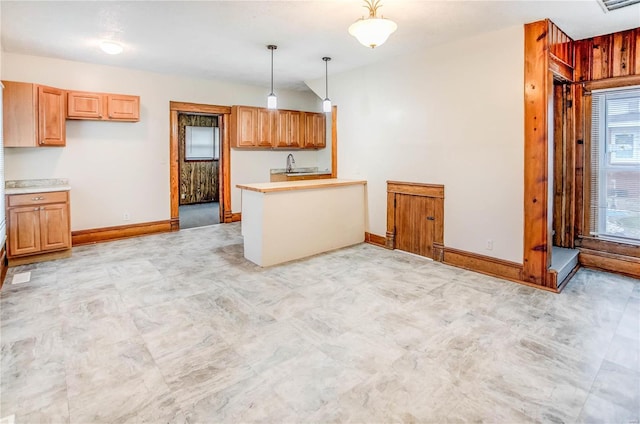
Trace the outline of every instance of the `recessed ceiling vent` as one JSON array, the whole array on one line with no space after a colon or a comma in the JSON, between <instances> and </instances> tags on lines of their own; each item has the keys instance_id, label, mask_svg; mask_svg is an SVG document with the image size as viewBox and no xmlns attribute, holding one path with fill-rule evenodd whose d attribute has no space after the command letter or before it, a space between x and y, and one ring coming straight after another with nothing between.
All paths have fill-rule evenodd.
<instances>
[{"instance_id":1,"label":"recessed ceiling vent","mask_svg":"<svg viewBox=\"0 0 640 424\"><path fill-rule=\"evenodd\" d=\"M639 3L640 3L640 0L597 0L598 2L603 8L605 12L612 11Z\"/></svg>"}]
</instances>

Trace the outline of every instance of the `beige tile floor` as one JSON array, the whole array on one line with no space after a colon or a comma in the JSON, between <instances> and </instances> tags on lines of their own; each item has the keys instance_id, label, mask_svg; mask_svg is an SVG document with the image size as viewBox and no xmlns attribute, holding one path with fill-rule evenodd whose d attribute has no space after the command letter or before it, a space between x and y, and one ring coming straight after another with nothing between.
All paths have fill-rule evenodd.
<instances>
[{"instance_id":1,"label":"beige tile floor","mask_svg":"<svg viewBox=\"0 0 640 424\"><path fill-rule=\"evenodd\" d=\"M270 423L381 422L554 422L638 423L640 418L640 280L581 269L560 296L425 260L419 257L364 244L264 270L243 259L239 224L230 224L75 248L73 258L11 269L0 295L1 376L0 417L15 415L15 423L180 422L266 422ZM31 270L31 283L10 285L12 274Z\"/></svg>"}]
</instances>

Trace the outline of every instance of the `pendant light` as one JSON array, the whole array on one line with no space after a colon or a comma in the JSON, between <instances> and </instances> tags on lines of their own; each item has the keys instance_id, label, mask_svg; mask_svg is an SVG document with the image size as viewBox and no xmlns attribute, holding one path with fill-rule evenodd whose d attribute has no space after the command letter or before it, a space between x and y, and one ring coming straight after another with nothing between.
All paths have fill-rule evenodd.
<instances>
[{"instance_id":1,"label":"pendant light","mask_svg":"<svg viewBox=\"0 0 640 424\"><path fill-rule=\"evenodd\" d=\"M327 113L331 112L331 101L328 96L328 62L332 59L329 57L323 57L322 59L325 63L325 97L323 101L323 112Z\"/></svg>"},{"instance_id":2,"label":"pendant light","mask_svg":"<svg viewBox=\"0 0 640 424\"><path fill-rule=\"evenodd\" d=\"M368 47L374 48L383 44L388 38L397 28L397 23L383 17L377 17L377 11L380 6L380 0L364 0L365 6L369 11L369 17L360 19L354 23L349 28L349 33L357 38L360 43Z\"/></svg>"},{"instance_id":3,"label":"pendant light","mask_svg":"<svg viewBox=\"0 0 640 424\"><path fill-rule=\"evenodd\" d=\"M271 89L270 93L267 98L267 108L270 109L277 109L277 98L275 94L274 95L273 84L273 53L276 48L277 50L277 45L268 45L267 47L271 52Z\"/></svg>"}]
</instances>

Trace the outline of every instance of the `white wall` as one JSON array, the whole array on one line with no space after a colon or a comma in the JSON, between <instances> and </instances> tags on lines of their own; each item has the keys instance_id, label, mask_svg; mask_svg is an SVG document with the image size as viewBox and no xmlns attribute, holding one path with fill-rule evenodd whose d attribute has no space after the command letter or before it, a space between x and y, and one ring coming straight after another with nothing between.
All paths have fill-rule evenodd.
<instances>
[{"instance_id":1,"label":"white wall","mask_svg":"<svg viewBox=\"0 0 640 424\"><path fill-rule=\"evenodd\" d=\"M338 174L340 178L368 179L369 219L369 232L383 236L386 231L386 180L445 184L445 246L522 263L523 246L523 133L524 29L518 26L476 36L330 77L332 99L338 107ZM325 88L317 80L308 85L321 94ZM486 250L487 239L493 240L493 250Z\"/></svg>"},{"instance_id":2,"label":"white wall","mask_svg":"<svg viewBox=\"0 0 640 424\"><path fill-rule=\"evenodd\" d=\"M67 121L67 145L63 148L5 148L6 179L69 178L72 187L71 198L72 229L76 230L170 219L169 150L169 101L177 101L221 105L235 104L261 106L265 105L268 89L219 81L194 79L77 62L3 52L1 77L5 80L30 82L68 89L141 95L141 120L137 123L82 121ZM232 211L241 211L240 194L235 185L239 183L264 182L269 181L269 168L285 168L287 151L245 151L231 150ZM318 97L310 91L304 92L277 90L280 108L320 111L321 107ZM296 166L317 166L317 151L295 151ZM123 213L127 211L132 219L128 222L123 222Z\"/></svg>"}]
</instances>

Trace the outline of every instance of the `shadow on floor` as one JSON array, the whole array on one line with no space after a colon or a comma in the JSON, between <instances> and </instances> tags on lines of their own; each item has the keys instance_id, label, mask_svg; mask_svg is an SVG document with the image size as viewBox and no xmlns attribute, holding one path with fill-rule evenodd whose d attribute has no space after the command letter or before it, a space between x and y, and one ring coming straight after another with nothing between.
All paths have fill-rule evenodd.
<instances>
[{"instance_id":1,"label":"shadow on floor","mask_svg":"<svg viewBox=\"0 0 640 424\"><path fill-rule=\"evenodd\" d=\"M209 203L204 203L188 205L183 205L179 206L179 212L180 228L183 229L199 227L212 225L220 223L219 216L219 202L211 202Z\"/></svg>"}]
</instances>

